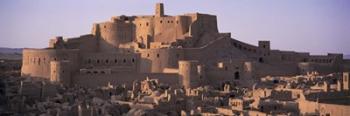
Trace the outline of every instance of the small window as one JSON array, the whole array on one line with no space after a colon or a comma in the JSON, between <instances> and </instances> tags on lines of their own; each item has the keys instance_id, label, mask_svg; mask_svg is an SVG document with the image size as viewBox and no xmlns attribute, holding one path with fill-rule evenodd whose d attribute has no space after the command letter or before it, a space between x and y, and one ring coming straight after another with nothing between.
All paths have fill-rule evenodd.
<instances>
[{"instance_id":1,"label":"small window","mask_svg":"<svg viewBox=\"0 0 350 116\"><path fill-rule=\"evenodd\" d=\"M150 57L149 53L148 55L147 53L147 57Z\"/></svg>"},{"instance_id":2,"label":"small window","mask_svg":"<svg viewBox=\"0 0 350 116\"><path fill-rule=\"evenodd\" d=\"M100 63L100 60L97 60L97 63Z\"/></svg>"},{"instance_id":3,"label":"small window","mask_svg":"<svg viewBox=\"0 0 350 116\"><path fill-rule=\"evenodd\" d=\"M135 61L134 57L132 60L133 64Z\"/></svg>"},{"instance_id":4,"label":"small window","mask_svg":"<svg viewBox=\"0 0 350 116\"><path fill-rule=\"evenodd\" d=\"M106 61L105 59L105 63L108 64L109 62L108 58Z\"/></svg>"},{"instance_id":5,"label":"small window","mask_svg":"<svg viewBox=\"0 0 350 116\"><path fill-rule=\"evenodd\" d=\"M146 26L149 26L149 23L147 21Z\"/></svg>"},{"instance_id":6,"label":"small window","mask_svg":"<svg viewBox=\"0 0 350 116\"><path fill-rule=\"evenodd\" d=\"M160 20L160 23L162 23L162 20Z\"/></svg>"},{"instance_id":7,"label":"small window","mask_svg":"<svg viewBox=\"0 0 350 116\"><path fill-rule=\"evenodd\" d=\"M157 58L161 57L159 56L161 55L157 54Z\"/></svg>"},{"instance_id":8,"label":"small window","mask_svg":"<svg viewBox=\"0 0 350 116\"><path fill-rule=\"evenodd\" d=\"M115 59L114 62L117 63L117 59Z\"/></svg>"},{"instance_id":9,"label":"small window","mask_svg":"<svg viewBox=\"0 0 350 116\"><path fill-rule=\"evenodd\" d=\"M177 24L179 24L179 21L176 21Z\"/></svg>"},{"instance_id":10,"label":"small window","mask_svg":"<svg viewBox=\"0 0 350 116\"><path fill-rule=\"evenodd\" d=\"M126 59L124 59L123 62L126 63Z\"/></svg>"}]
</instances>

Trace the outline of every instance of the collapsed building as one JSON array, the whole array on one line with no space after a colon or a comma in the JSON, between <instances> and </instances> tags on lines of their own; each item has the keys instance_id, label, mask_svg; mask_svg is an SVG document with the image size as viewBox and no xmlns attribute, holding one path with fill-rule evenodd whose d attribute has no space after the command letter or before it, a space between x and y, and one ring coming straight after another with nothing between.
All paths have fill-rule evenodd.
<instances>
[{"instance_id":1,"label":"collapsed building","mask_svg":"<svg viewBox=\"0 0 350 116\"><path fill-rule=\"evenodd\" d=\"M68 85L78 85L92 87L106 85L106 83L125 84L132 85L133 81L138 80L143 80L147 77L157 79L174 87L194 88L203 85L222 86L226 83L230 83L239 86L244 86L251 87L253 83L251 80L264 76L292 75L303 74L314 71L325 74L335 72L341 72L350 70L350 61L344 59L342 54L329 53L328 55L311 55L305 52L284 51L271 49L270 41L259 41L257 46L242 42L236 39L232 38L230 33L220 33L217 26L217 17L214 15L196 13L173 16L164 14L164 7L162 3L157 3L154 15L136 16L124 16L112 17L110 21L93 24L92 33L73 38L64 38L59 36L50 40L48 48L40 49L27 48L23 50L23 65L21 71L22 76L26 76L43 78Z\"/></svg>"}]
</instances>

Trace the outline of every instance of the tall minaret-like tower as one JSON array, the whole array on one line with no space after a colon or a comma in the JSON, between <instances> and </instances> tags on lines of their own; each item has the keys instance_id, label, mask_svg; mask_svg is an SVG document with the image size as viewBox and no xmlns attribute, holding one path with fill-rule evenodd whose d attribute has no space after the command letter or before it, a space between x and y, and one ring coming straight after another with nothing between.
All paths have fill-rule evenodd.
<instances>
[{"instance_id":1,"label":"tall minaret-like tower","mask_svg":"<svg viewBox=\"0 0 350 116\"><path fill-rule=\"evenodd\" d=\"M164 8L163 3L158 3L157 2L156 7L155 11L156 9L155 13L156 12L155 16L158 17L163 17L164 15Z\"/></svg>"}]
</instances>

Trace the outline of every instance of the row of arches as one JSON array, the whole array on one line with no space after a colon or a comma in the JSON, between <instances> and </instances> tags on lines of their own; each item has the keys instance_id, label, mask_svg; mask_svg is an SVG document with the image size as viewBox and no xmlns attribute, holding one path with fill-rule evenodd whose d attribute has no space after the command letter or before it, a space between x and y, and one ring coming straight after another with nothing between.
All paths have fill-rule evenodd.
<instances>
[{"instance_id":1,"label":"row of arches","mask_svg":"<svg viewBox=\"0 0 350 116\"><path fill-rule=\"evenodd\" d=\"M246 45L242 45L233 41L232 41L231 45L239 49L240 50L244 50L250 52L257 53L257 49L246 47L244 46Z\"/></svg>"},{"instance_id":2,"label":"row of arches","mask_svg":"<svg viewBox=\"0 0 350 116\"><path fill-rule=\"evenodd\" d=\"M322 63L332 63L333 60L331 59L310 59L307 61L311 62Z\"/></svg>"},{"instance_id":3,"label":"row of arches","mask_svg":"<svg viewBox=\"0 0 350 116\"><path fill-rule=\"evenodd\" d=\"M30 57L28 56L26 60L27 60L26 64L37 65L46 64L50 64L50 61L56 61L59 59L56 57ZM62 58L63 60L67 60L69 58Z\"/></svg>"},{"instance_id":4,"label":"row of arches","mask_svg":"<svg viewBox=\"0 0 350 116\"><path fill-rule=\"evenodd\" d=\"M116 59L88 59L86 60L86 64L125 64L129 63L133 64L136 63L136 59L134 58L128 58L130 59L126 58L120 59L114 58Z\"/></svg>"}]
</instances>

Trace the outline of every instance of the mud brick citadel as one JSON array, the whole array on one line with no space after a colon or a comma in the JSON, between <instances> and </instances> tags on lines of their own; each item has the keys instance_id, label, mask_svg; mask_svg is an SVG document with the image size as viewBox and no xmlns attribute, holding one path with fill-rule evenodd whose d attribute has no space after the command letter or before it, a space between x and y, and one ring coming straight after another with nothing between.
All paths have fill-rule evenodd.
<instances>
[{"instance_id":1,"label":"mud brick citadel","mask_svg":"<svg viewBox=\"0 0 350 116\"><path fill-rule=\"evenodd\" d=\"M231 37L231 33L220 33L217 26L217 16L208 14L195 13L173 16L166 15L163 4L157 3L154 15L136 16L122 16L112 17L109 21L93 24L91 34L81 35L80 37L70 38L56 37L50 40L48 48L40 49L33 49L27 48L23 50L23 65L21 70L22 76L26 76L42 78L72 86L76 85L90 87L102 86L108 83L119 84L127 84L131 85L135 80L156 79L173 87L193 88L205 85L218 86L222 86L226 83L230 83L242 87L252 87L254 83L252 80L265 76L292 75L304 74L317 71L319 73L324 74L349 71L350 61L344 60L342 54L329 53L328 55L310 55L310 53L289 51L274 50L270 48L270 41L259 41L257 46L248 44Z\"/></svg>"}]
</instances>

